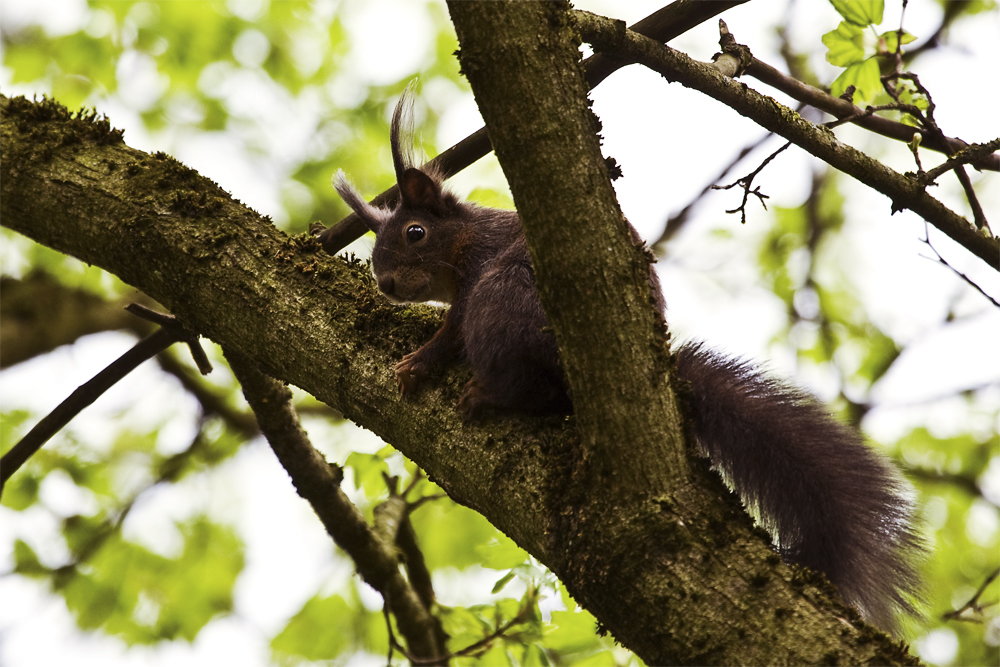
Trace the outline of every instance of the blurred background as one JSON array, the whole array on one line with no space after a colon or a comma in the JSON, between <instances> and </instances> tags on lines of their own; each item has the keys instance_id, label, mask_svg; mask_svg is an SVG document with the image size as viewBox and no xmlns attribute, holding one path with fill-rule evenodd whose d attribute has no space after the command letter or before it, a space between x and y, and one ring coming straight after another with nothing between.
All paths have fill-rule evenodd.
<instances>
[{"instance_id":1,"label":"blurred background","mask_svg":"<svg viewBox=\"0 0 1000 667\"><path fill-rule=\"evenodd\" d=\"M673 334L759 361L810 390L867 433L873 446L897 460L916 487L932 558L923 571L928 589L927 618L906 627L914 652L932 664L998 664L1000 582L988 579L1000 566L1000 311L985 295L1000 301L999 274L909 212L891 214L889 200L793 147L780 154L756 178L768 208L752 199L740 224L740 189L702 191L747 175L784 142L724 106L635 65L612 74L591 93L603 125L604 149L623 169L615 185L624 212L656 252ZM206 342L216 370L203 379L177 349L137 369L66 427L7 484L0 513L0 664L13 667L73 662L78 665L384 664L387 645L380 597L353 577L354 566L332 543L263 440L218 349ZM316 220L331 226L349 212L330 187L331 174L342 168L369 198L393 184L387 122L402 88L417 77L416 127L423 152L432 157L482 126L476 104L452 54L458 46L443 2L416 0L161 2L57 0L5 0L0 7L0 93L53 98L70 108L96 107L135 149L167 152L294 235ZM78 386L131 347L146 331L121 306L143 297L114 277L3 229L0 233L0 446L4 451ZM481 664L629 664L637 659L595 633L594 620L567 596L554 577L473 512L444 500L425 504L413 517L453 638L475 640L496 608L514 611L530 585L542 590L540 627L492 648ZM908 65L934 97L936 121L947 135L981 143L1000 136L999 94L985 75L1000 31L997 3L912 1L902 23L919 53ZM814 86L829 87L846 69L829 62L823 36L838 29L843 17L823 2L751 2L723 14L732 32L757 58ZM342 420L304 393L296 396L305 427L328 459L346 466L345 492L366 512L387 495L380 472L410 476L414 467L374 435ZM455 191L485 205L513 207L502 172L491 154L449 181ZM916 169L909 147L853 127L840 127L836 136L901 172ZM696 59L708 61L717 49L718 29L714 19L670 43ZM589 0L575 7L634 23L664 3ZM1000 225L1000 174L969 170L987 217ZM856 39L863 59L874 54L880 34L900 28L900 2L887 2L882 22ZM949 174L931 193L971 220L970 209L957 180ZM747 77L746 84L795 108L796 102ZM985 606L949 620L942 616L974 599ZM370 236L344 250L364 257L370 250ZM943 161L941 155L920 151L925 170ZM809 108L802 114L817 122L830 119ZM885 93L855 102L886 103Z\"/></svg>"}]
</instances>

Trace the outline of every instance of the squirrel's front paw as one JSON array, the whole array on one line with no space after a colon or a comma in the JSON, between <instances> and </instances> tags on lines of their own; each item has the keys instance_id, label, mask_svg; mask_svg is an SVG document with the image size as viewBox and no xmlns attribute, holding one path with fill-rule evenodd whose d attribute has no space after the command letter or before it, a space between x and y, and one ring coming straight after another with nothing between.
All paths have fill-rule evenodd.
<instances>
[{"instance_id":1,"label":"squirrel's front paw","mask_svg":"<svg viewBox=\"0 0 1000 667\"><path fill-rule=\"evenodd\" d=\"M428 372L427 365L416 358L418 352L414 352L407 355L396 365L395 370L398 384L401 396L407 396L415 393L421 380L427 376Z\"/></svg>"}]
</instances>

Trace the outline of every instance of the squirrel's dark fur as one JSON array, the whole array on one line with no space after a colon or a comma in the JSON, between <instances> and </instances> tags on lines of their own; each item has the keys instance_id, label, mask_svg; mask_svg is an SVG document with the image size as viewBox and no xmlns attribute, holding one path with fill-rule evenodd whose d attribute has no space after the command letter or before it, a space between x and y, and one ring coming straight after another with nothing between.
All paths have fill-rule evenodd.
<instances>
[{"instance_id":1,"label":"squirrel's dark fur","mask_svg":"<svg viewBox=\"0 0 1000 667\"><path fill-rule=\"evenodd\" d=\"M897 612L912 612L918 585L914 562L922 547L912 525L912 491L889 461L868 448L859 433L836 421L814 397L768 376L746 362L725 357L694 343L676 348L677 375L689 384L688 411L700 449L771 535L785 560L823 571L846 599L879 627L898 632ZM572 409L554 338L537 297L529 255L517 213L472 205L443 190L440 175L415 168L404 140L410 97L404 94L393 115L391 141L400 200L393 210L371 207L339 172L334 186L345 201L377 236L371 259L380 290L394 302L440 301L450 304L441 328L427 344L405 356L395 369L402 394L410 394L433 368L464 358L474 372L459 402L459 410L469 419L489 408L568 412ZM655 272L651 272L651 287L662 313L663 302Z\"/></svg>"}]
</instances>

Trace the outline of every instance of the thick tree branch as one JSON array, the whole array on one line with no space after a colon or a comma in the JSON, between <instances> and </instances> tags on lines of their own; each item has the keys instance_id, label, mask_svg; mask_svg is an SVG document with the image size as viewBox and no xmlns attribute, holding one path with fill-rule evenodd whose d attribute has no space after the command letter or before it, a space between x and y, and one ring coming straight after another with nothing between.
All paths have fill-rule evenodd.
<instances>
[{"instance_id":1,"label":"thick tree branch","mask_svg":"<svg viewBox=\"0 0 1000 667\"><path fill-rule=\"evenodd\" d=\"M664 45L627 30L619 23L584 12L575 12L574 16L582 35L598 49L642 64L660 73L667 79L700 91L720 101L769 130L784 137L808 152L888 197L892 203L892 212L909 208L996 270L1000 253L1000 244L997 239L982 235L967 221L950 210L926 192L919 179L900 174L861 152L840 142L829 130L810 123L788 108L734 80L724 77L716 70Z\"/></svg>"},{"instance_id":2,"label":"thick tree branch","mask_svg":"<svg viewBox=\"0 0 1000 667\"><path fill-rule=\"evenodd\" d=\"M607 488L587 483L587 461L574 430L561 423L511 418L479 426L464 425L454 410L468 370L454 368L413 401L401 405L392 366L400 357L428 339L441 323L431 308L394 308L380 297L367 267L325 254L312 238L287 239L266 220L231 199L219 187L161 153L152 157L116 141L107 123L72 117L55 103L0 99L0 220L6 226L48 246L105 269L154 298L191 329L247 357L261 371L302 388L400 449L457 501L476 510L542 562L547 564L620 640L646 653L648 663L819 663L836 654L842 662L891 664L905 659L886 636L865 627L833 597L820 578L783 566L736 503L719 500L728 496L717 475L692 461L692 483L660 497L624 499L615 512Z\"/></svg>"},{"instance_id":3,"label":"thick tree branch","mask_svg":"<svg viewBox=\"0 0 1000 667\"><path fill-rule=\"evenodd\" d=\"M337 545L350 556L363 580L382 594L408 644L411 653L422 658L434 658L444 653L444 647L439 645L440 625L399 570L399 556L395 543L400 522L405 519L406 502L398 496L376 508L375 527L371 527L339 487L344 474L338 466L328 463L309 441L291 404L291 392L287 387L257 370L251 361L233 349L226 349L226 356L256 417L261 430L281 464L286 469L299 495L308 501Z\"/></svg>"},{"instance_id":4,"label":"thick tree branch","mask_svg":"<svg viewBox=\"0 0 1000 667\"><path fill-rule=\"evenodd\" d=\"M554 328L586 449L594 454L600 482L616 487L617 493L659 493L686 476L684 438L679 426L679 413L668 383L669 357L660 321L651 306L649 258L634 243L611 186L587 99L588 88L577 65L578 49L567 30L553 32L542 27L548 22L557 23L567 17L560 9L544 5L493 3L478 5L458 2L449 5L461 45L460 64L469 80L511 188L525 230L542 304ZM621 449L627 445L630 455L650 461L641 468L632 465ZM619 410L616 398L633 408L628 411ZM509 99L525 100L524 104L510 105Z\"/></svg>"},{"instance_id":5,"label":"thick tree branch","mask_svg":"<svg viewBox=\"0 0 1000 667\"><path fill-rule=\"evenodd\" d=\"M19 279L8 276L0 277L0 368L8 367L72 342L85 335L108 330L129 329L135 324L135 318L124 310L126 300L108 301L95 294L77 289L69 289L45 272L36 272ZM139 335L147 335L153 331L148 328Z\"/></svg>"}]
</instances>

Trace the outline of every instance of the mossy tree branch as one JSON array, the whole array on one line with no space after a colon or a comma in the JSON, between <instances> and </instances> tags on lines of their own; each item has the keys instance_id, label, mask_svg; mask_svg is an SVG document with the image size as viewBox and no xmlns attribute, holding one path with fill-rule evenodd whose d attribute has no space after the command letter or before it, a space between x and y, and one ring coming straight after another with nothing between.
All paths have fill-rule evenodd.
<instances>
[{"instance_id":1,"label":"mossy tree branch","mask_svg":"<svg viewBox=\"0 0 1000 667\"><path fill-rule=\"evenodd\" d=\"M430 308L394 308L379 296L366 266L325 255L311 237L289 238L206 179L163 154L149 155L126 147L105 121L73 117L55 103L0 98L0 216L4 225L50 247L106 269L155 299L192 330L246 357L262 372L300 387L400 449L459 502L478 511L555 572L617 638L652 663L820 663L835 655L840 662L889 664L903 659L889 638L865 627L830 595L828 585L782 565L736 503L731 502L716 475L692 461L691 483L679 486L673 494L615 500L603 486L588 484L587 458L575 429L557 421L502 419L477 427L463 425L454 408L468 371L457 367L413 401L401 406L392 369L397 359L426 341L441 322Z\"/></svg>"}]
</instances>

